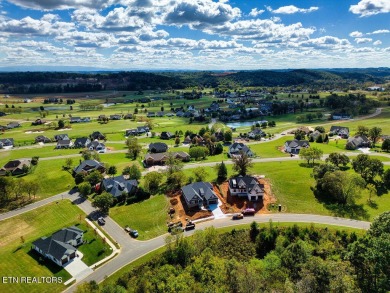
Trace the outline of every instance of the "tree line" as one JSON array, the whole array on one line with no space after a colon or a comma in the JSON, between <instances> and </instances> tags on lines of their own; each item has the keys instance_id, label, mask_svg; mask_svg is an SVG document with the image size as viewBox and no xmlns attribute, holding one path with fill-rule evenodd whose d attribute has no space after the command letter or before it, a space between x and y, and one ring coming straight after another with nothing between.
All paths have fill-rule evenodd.
<instances>
[{"instance_id":1,"label":"tree line","mask_svg":"<svg viewBox=\"0 0 390 293\"><path fill-rule=\"evenodd\" d=\"M261 227L254 221L248 229L234 229L230 232L220 233L214 228L198 231L191 237L168 236L166 248L162 254L156 256L149 261L125 272L113 282L99 286L93 282L81 284L77 289L76 293L119 292L271 292L386 292L390 289L390 256L388 252L390 245L390 212L386 212L375 219L367 233L361 236L354 232L336 231L326 228L317 228L313 225L306 227L293 226L281 227L270 222L268 226Z\"/></svg>"}]
</instances>

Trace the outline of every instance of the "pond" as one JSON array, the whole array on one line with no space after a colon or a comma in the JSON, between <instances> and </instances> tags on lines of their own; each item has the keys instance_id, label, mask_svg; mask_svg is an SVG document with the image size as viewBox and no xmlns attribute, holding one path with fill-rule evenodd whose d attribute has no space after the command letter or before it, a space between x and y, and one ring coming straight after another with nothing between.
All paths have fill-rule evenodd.
<instances>
[{"instance_id":1,"label":"pond","mask_svg":"<svg viewBox=\"0 0 390 293\"><path fill-rule=\"evenodd\" d=\"M47 111L64 110L69 110L69 106L47 106L43 105L45 112L47 109ZM42 110L38 107L33 107L32 106L31 111L37 112Z\"/></svg>"},{"instance_id":2,"label":"pond","mask_svg":"<svg viewBox=\"0 0 390 293\"><path fill-rule=\"evenodd\" d=\"M249 127L257 123L261 124L263 122L267 122L265 121L243 121L241 122L230 122L225 125L229 127L230 128L234 128L245 127Z\"/></svg>"}]
</instances>

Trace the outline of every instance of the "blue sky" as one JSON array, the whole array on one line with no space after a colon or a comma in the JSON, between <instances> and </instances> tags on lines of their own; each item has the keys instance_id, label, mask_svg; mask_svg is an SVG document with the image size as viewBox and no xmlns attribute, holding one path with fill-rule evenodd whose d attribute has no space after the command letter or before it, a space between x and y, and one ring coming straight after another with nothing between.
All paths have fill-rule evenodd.
<instances>
[{"instance_id":1,"label":"blue sky","mask_svg":"<svg viewBox=\"0 0 390 293\"><path fill-rule=\"evenodd\" d=\"M81 66L111 69L192 69L205 70L311 68L390 67L390 0L304 0L296 1L272 0L87 0L0 0L0 67L17 66Z\"/></svg>"}]
</instances>

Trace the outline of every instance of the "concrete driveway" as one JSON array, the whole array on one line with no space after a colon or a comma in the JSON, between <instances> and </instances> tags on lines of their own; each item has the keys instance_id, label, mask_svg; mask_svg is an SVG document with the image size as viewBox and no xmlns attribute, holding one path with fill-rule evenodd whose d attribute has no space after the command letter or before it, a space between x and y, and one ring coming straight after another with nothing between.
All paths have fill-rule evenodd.
<instances>
[{"instance_id":1,"label":"concrete driveway","mask_svg":"<svg viewBox=\"0 0 390 293\"><path fill-rule=\"evenodd\" d=\"M78 251L77 250L78 257L75 258L69 262L64 266L65 270L71 274L73 278L75 278L77 282L83 279L87 276L93 272L93 270L84 263L81 259L83 255Z\"/></svg>"},{"instance_id":2,"label":"concrete driveway","mask_svg":"<svg viewBox=\"0 0 390 293\"><path fill-rule=\"evenodd\" d=\"M216 220L217 219L222 218L226 218L227 216L228 215L224 214L220 208L220 207L222 204L223 203L219 200L218 199L218 204L213 204L209 205L209 208L212 212Z\"/></svg>"}]
</instances>

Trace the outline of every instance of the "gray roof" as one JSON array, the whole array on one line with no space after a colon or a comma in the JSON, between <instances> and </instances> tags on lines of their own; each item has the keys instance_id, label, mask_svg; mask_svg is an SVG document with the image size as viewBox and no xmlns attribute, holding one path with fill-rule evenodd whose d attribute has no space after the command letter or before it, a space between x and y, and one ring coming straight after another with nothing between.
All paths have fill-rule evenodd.
<instances>
[{"instance_id":1,"label":"gray roof","mask_svg":"<svg viewBox=\"0 0 390 293\"><path fill-rule=\"evenodd\" d=\"M37 247L45 254L49 254L51 255L60 262L65 256L70 254L76 251L77 249L71 245L66 243L71 240L75 240L78 236L83 234L83 231L73 225L72 227L64 228L54 233L49 237L43 237L33 242L32 244Z\"/></svg>"},{"instance_id":2,"label":"gray roof","mask_svg":"<svg viewBox=\"0 0 390 293\"><path fill-rule=\"evenodd\" d=\"M5 139L0 139L0 145L6 145L4 146L14 145L14 139L12 138L3 138Z\"/></svg>"},{"instance_id":3,"label":"gray roof","mask_svg":"<svg viewBox=\"0 0 390 293\"><path fill-rule=\"evenodd\" d=\"M101 132L97 131L94 132L89 136L93 139L105 139L105 137Z\"/></svg>"},{"instance_id":4,"label":"gray roof","mask_svg":"<svg viewBox=\"0 0 390 293\"><path fill-rule=\"evenodd\" d=\"M213 189L212 184L208 182L196 182L182 187L182 192L187 202L189 202L194 198L198 198L208 200L213 199L217 199L217 197L214 192Z\"/></svg>"},{"instance_id":5,"label":"gray roof","mask_svg":"<svg viewBox=\"0 0 390 293\"><path fill-rule=\"evenodd\" d=\"M292 140L286 141L286 144L291 148L296 148L309 147L310 145L310 143L306 140L297 140L296 139Z\"/></svg>"},{"instance_id":6,"label":"gray roof","mask_svg":"<svg viewBox=\"0 0 390 293\"><path fill-rule=\"evenodd\" d=\"M76 237L84 233L83 232L81 229L80 229L74 226L70 226L72 227L64 228L62 229L54 233L53 233L51 237L55 240L63 242L67 242L71 240L76 239Z\"/></svg>"},{"instance_id":7,"label":"gray roof","mask_svg":"<svg viewBox=\"0 0 390 293\"><path fill-rule=\"evenodd\" d=\"M54 136L55 140L70 140L68 135L66 134L59 134Z\"/></svg>"},{"instance_id":8,"label":"gray roof","mask_svg":"<svg viewBox=\"0 0 390 293\"><path fill-rule=\"evenodd\" d=\"M257 179L251 176L239 176L229 179L229 184L230 188L237 188L237 186L241 185L245 186L246 189L248 193L254 192L257 193L263 193L264 191L264 185L259 183ZM236 184L236 186L234 186L234 181Z\"/></svg>"},{"instance_id":9,"label":"gray roof","mask_svg":"<svg viewBox=\"0 0 390 293\"><path fill-rule=\"evenodd\" d=\"M57 142L57 146L69 146L71 143L71 141L69 140L58 140Z\"/></svg>"},{"instance_id":10,"label":"gray roof","mask_svg":"<svg viewBox=\"0 0 390 293\"><path fill-rule=\"evenodd\" d=\"M33 242L32 244L40 249L44 254L48 254L52 255L55 259L61 262L65 255L68 255L76 251L77 249L71 245L57 240L55 240L51 237L43 237Z\"/></svg>"},{"instance_id":11,"label":"gray roof","mask_svg":"<svg viewBox=\"0 0 390 293\"><path fill-rule=\"evenodd\" d=\"M83 171L85 172L89 172L93 170L95 170L101 167L104 168L104 166L99 162L95 160L83 160L78 166L74 168L74 172L77 173L79 173Z\"/></svg>"},{"instance_id":12,"label":"gray roof","mask_svg":"<svg viewBox=\"0 0 390 293\"><path fill-rule=\"evenodd\" d=\"M134 179L130 180L126 180L123 175L122 175L115 177L111 178L107 178L102 181L102 185L104 189L115 197L121 196L123 192L127 193L131 193L138 186L138 182Z\"/></svg>"},{"instance_id":13,"label":"gray roof","mask_svg":"<svg viewBox=\"0 0 390 293\"><path fill-rule=\"evenodd\" d=\"M75 143L74 141L74 146L79 147L77 146L85 147L87 144L88 143L90 142L90 139L86 137L81 137L83 138L76 138Z\"/></svg>"},{"instance_id":14,"label":"gray roof","mask_svg":"<svg viewBox=\"0 0 390 293\"><path fill-rule=\"evenodd\" d=\"M348 127L338 126L332 125L330 129L330 132L337 133L342 132L346 134L350 133L349 132L349 128Z\"/></svg>"},{"instance_id":15,"label":"gray roof","mask_svg":"<svg viewBox=\"0 0 390 293\"><path fill-rule=\"evenodd\" d=\"M149 151L158 153L165 152L166 152L168 148L167 144L160 142L155 142L157 143L153 143L149 144Z\"/></svg>"},{"instance_id":16,"label":"gray roof","mask_svg":"<svg viewBox=\"0 0 390 293\"><path fill-rule=\"evenodd\" d=\"M355 147L365 146L369 144L370 142L368 138L366 136L362 135L357 135L353 137L351 137L349 138L347 143L350 144L351 144Z\"/></svg>"},{"instance_id":17,"label":"gray roof","mask_svg":"<svg viewBox=\"0 0 390 293\"><path fill-rule=\"evenodd\" d=\"M96 150L99 146L101 148L105 148L105 144L96 140L95 140L91 142L86 146L89 148L91 147Z\"/></svg>"},{"instance_id":18,"label":"gray roof","mask_svg":"<svg viewBox=\"0 0 390 293\"><path fill-rule=\"evenodd\" d=\"M233 143L229 148L229 154L234 155L238 154L242 152L248 155L249 156L253 156L253 153L248 146L242 143Z\"/></svg>"}]
</instances>

